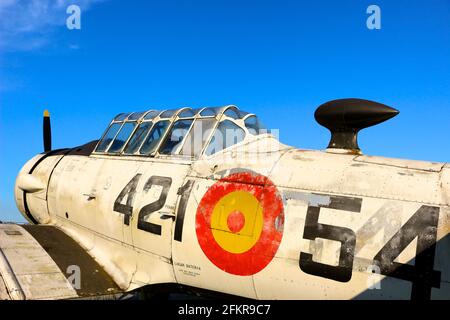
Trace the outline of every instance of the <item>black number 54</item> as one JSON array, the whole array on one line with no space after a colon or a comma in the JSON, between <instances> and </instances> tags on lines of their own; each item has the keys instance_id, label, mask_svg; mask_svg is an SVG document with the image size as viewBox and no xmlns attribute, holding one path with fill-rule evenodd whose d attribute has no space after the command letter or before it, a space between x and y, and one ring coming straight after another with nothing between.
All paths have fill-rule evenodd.
<instances>
[{"instance_id":1,"label":"black number 54","mask_svg":"<svg viewBox=\"0 0 450 320\"><path fill-rule=\"evenodd\" d=\"M430 299L431 293L431 288L440 288L441 272L434 270L434 263L437 235L437 227L439 219L440 207L422 205L410 218L392 237L373 258L373 264L379 266L380 274L412 282L411 299ZM313 261L313 254L301 252L299 260L300 269L306 273L342 282L349 282L352 276L356 239L356 235L354 231L348 228L323 224L318 222L321 207L359 213L361 209L362 199L349 197L324 195L329 198L329 203L325 205L309 206L307 210L304 232L304 238L313 241L317 238L339 241L341 244L338 267ZM415 265L397 263L395 259L402 253L415 238L417 238Z\"/></svg>"},{"instance_id":2,"label":"black number 54","mask_svg":"<svg viewBox=\"0 0 450 320\"><path fill-rule=\"evenodd\" d=\"M356 236L355 232L347 228L323 224L318 222L321 207L347 211L356 212L360 212L361 208L362 199L356 198L333 196L329 196L330 200L327 205L309 206L307 210L304 233L304 238L313 241L317 238L339 241L341 244L338 266L333 266L313 261L313 255L308 253L301 252L299 262L300 269L306 273L342 282L346 282L350 280L352 276L353 265L356 241Z\"/></svg>"}]
</instances>

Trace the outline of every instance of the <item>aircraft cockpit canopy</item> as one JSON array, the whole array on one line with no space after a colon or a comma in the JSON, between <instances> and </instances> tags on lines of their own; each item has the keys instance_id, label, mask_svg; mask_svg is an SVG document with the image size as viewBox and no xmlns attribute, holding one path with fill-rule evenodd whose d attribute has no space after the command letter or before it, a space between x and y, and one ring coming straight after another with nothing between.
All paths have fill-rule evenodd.
<instances>
[{"instance_id":1,"label":"aircraft cockpit canopy","mask_svg":"<svg viewBox=\"0 0 450 320\"><path fill-rule=\"evenodd\" d=\"M116 116L112 121L96 146L95 153L113 155L140 156L172 156L176 155L193 158L197 158L203 155L209 156L259 134L269 133L267 129L262 125L256 115L240 110L235 105L222 107L207 107L199 109L186 108L165 110L161 111L151 110L144 112L122 113Z\"/></svg>"}]
</instances>

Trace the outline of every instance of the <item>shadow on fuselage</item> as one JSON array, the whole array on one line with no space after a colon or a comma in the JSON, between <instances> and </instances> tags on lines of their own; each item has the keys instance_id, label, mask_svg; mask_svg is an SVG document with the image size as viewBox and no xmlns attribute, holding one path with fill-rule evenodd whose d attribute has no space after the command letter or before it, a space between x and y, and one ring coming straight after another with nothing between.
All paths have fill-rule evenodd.
<instances>
[{"instance_id":1,"label":"shadow on fuselage","mask_svg":"<svg viewBox=\"0 0 450 320\"><path fill-rule=\"evenodd\" d=\"M436 243L434 265L425 265L418 260L419 255L423 256L427 254L426 250L420 253L413 259L407 262L408 267L403 270L396 269L391 275L388 275L380 280L376 279L383 277L382 275L374 274L374 281L370 284L372 288L363 291L352 299L359 300L379 300L383 299L396 300L410 299L415 300L427 300L431 299L446 300L450 300L450 276L448 272L450 269L450 235L447 235ZM408 280L398 279L398 271L403 278L409 278ZM437 277L440 281L436 283L432 280Z\"/></svg>"}]
</instances>

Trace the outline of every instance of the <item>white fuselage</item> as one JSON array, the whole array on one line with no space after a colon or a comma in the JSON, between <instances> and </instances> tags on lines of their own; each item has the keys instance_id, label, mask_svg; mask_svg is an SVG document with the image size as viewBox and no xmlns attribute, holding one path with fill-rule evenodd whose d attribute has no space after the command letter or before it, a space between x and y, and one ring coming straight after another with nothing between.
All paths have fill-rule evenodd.
<instances>
[{"instance_id":1,"label":"white fuselage","mask_svg":"<svg viewBox=\"0 0 450 320\"><path fill-rule=\"evenodd\" d=\"M180 157L149 157L69 154L39 155L28 162L21 171L16 186L16 201L21 212L30 220L30 215L39 223L56 225L80 243L105 269L123 290L131 290L150 284L175 283L257 299L367 299L450 298L450 241L448 237L450 226L450 168L448 164L389 159L363 155L301 150L282 145L269 135L263 135L209 157L192 160ZM276 226L265 224L266 215L251 207L253 197L249 196L248 207L243 208L247 195L237 192L235 197L214 212L219 222L209 221L213 238L204 238L199 232L205 227L200 217L210 194L208 190L232 187L236 190L267 199L266 182L259 184L241 172L268 178L271 190L282 203L282 215L275 220ZM221 215L229 215L233 205L245 212L241 224L255 223L247 232L230 232L231 225L220 227ZM246 242L261 246L251 255L245 255ZM25 199L21 184L36 185L37 191L28 192ZM213 253L216 243L217 243L229 253L222 255ZM220 180L234 174L242 180L225 182ZM30 174L47 187L39 191L39 182L30 180ZM46 157L29 174L31 169L41 157ZM260 230L257 214L264 215ZM272 210L266 202L261 210ZM427 274L425 281L418 274Z\"/></svg>"}]
</instances>

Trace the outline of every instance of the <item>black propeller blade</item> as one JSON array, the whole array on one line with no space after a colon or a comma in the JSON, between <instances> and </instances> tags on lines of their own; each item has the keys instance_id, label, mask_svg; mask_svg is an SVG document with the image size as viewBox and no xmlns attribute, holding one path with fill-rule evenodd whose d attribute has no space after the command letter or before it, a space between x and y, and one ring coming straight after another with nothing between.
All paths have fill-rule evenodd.
<instances>
[{"instance_id":1,"label":"black propeller blade","mask_svg":"<svg viewBox=\"0 0 450 320\"><path fill-rule=\"evenodd\" d=\"M43 133L44 151L46 152L51 151L51 131L50 114L47 109L44 111L43 120Z\"/></svg>"}]
</instances>

